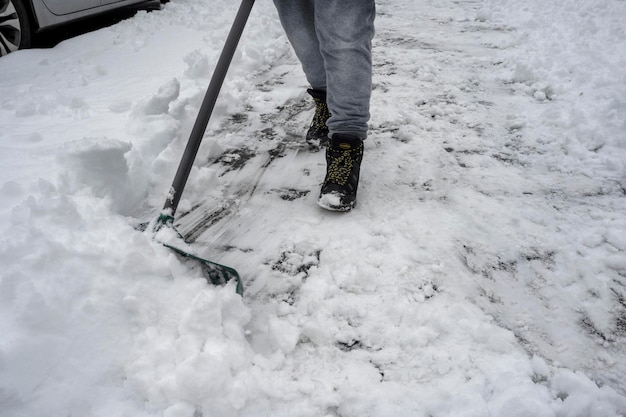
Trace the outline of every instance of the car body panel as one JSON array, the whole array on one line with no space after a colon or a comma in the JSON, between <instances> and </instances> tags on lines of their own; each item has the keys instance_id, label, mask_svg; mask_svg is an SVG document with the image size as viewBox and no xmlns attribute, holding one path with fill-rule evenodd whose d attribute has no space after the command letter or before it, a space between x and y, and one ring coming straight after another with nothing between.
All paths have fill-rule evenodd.
<instances>
[{"instance_id":1,"label":"car body panel","mask_svg":"<svg viewBox=\"0 0 626 417\"><path fill-rule=\"evenodd\" d=\"M92 8L97 7L101 5L102 0L41 0L45 7L53 14L58 16L65 15L78 12ZM37 0L32 0L35 2Z\"/></svg>"},{"instance_id":2,"label":"car body panel","mask_svg":"<svg viewBox=\"0 0 626 417\"><path fill-rule=\"evenodd\" d=\"M147 0L23 0L24 2L29 1L32 6L33 13L36 21L36 29L38 30L50 28L61 24L113 10L132 5L148 2Z\"/></svg>"},{"instance_id":3,"label":"car body panel","mask_svg":"<svg viewBox=\"0 0 626 417\"><path fill-rule=\"evenodd\" d=\"M0 0L0 57L17 50L31 47L34 33L43 31L80 20L126 8L137 10L139 9L154 10L160 8L160 4L167 0Z\"/></svg>"}]
</instances>

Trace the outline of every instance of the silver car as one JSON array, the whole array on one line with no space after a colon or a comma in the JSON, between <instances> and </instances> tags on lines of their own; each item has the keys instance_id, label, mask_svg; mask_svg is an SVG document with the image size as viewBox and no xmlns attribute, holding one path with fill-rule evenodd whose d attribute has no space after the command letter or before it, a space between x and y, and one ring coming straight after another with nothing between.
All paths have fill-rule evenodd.
<instances>
[{"instance_id":1,"label":"silver car","mask_svg":"<svg viewBox=\"0 0 626 417\"><path fill-rule=\"evenodd\" d=\"M0 0L0 56L16 50L30 47L33 33L102 13L142 3L152 3L158 0Z\"/></svg>"}]
</instances>

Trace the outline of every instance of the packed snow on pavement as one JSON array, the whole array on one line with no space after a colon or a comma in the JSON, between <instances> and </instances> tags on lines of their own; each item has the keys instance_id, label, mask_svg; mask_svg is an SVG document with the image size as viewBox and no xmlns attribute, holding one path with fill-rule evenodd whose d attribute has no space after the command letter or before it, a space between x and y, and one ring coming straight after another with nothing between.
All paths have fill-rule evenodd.
<instances>
[{"instance_id":1,"label":"packed snow on pavement","mask_svg":"<svg viewBox=\"0 0 626 417\"><path fill-rule=\"evenodd\" d=\"M237 268L244 281L244 296L235 293L233 284L211 287L197 269L136 227L156 217L164 201L209 80L238 5L233 1L172 0L159 11L141 13L116 25L66 41L52 48L18 51L0 59L0 405L3 417L109 416L220 417L290 416L313 417L391 416L626 417L626 77L626 2L619 0L456 0L378 0L371 127L366 146L357 207L349 214L328 213L315 204L325 169L323 152L309 152L300 142L313 113L303 74L284 35L270 0L257 1L230 69L179 208L181 228L185 219L218 212L222 216L196 234L191 245L203 257Z\"/></svg>"}]
</instances>

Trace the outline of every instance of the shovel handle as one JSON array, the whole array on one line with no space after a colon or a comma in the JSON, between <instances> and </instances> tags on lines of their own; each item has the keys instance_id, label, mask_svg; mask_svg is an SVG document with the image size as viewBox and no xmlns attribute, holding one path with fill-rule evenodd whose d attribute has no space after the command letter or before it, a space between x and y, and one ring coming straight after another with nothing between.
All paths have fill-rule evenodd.
<instances>
[{"instance_id":1,"label":"shovel handle","mask_svg":"<svg viewBox=\"0 0 626 417\"><path fill-rule=\"evenodd\" d=\"M173 217L178 206L183 191L190 173L221 88L239 41L253 6L255 0L242 0L241 4L225 43L199 111L169 193L163 208L168 215Z\"/></svg>"}]
</instances>

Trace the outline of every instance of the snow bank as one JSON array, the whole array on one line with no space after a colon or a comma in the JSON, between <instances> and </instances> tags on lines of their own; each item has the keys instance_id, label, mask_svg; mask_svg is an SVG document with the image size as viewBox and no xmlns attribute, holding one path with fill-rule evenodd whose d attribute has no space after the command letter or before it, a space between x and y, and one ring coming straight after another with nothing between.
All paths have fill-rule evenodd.
<instances>
[{"instance_id":1,"label":"snow bank","mask_svg":"<svg viewBox=\"0 0 626 417\"><path fill-rule=\"evenodd\" d=\"M208 286L198 270L181 262L168 250L133 228L142 218L123 217L128 215L151 216L144 201L149 197L163 201L209 76L236 10L230 2L173 2L158 13L142 13L117 25L67 41L50 50L29 50L9 55L1 60L3 78L0 99L2 153L1 201L0 284L0 333L0 408L5 416L118 415L191 415L202 405L223 416L240 406L251 356L245 340L245 326L251 314L231 286L220 288ZM216 111L216 122L242 104L250 71L265 65L278 28L267 32L263 23L274 18L271 7L259 5L257 23L245 35L256 40L240 50L235 60L236 69L226 85L231 94Z\"/></svg>"}]
</instances>

